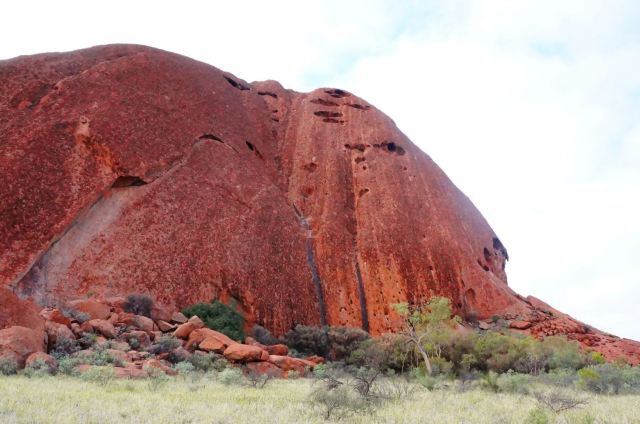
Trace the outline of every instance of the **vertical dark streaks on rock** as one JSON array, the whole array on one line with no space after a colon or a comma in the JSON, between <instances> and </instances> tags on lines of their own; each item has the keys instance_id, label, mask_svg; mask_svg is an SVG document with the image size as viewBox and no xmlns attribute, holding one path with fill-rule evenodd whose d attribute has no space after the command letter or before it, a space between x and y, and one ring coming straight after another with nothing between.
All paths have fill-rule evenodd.
<instances>
[{"instance_id":1,"label":"vertical dark streaks on rock","mask_svg":"<svg viewBox=\"0 0 640 424\"><path fill-rule=\"evenodd\" d=\"M311 273L312 281L315 287L316 295L318 300L320 320L320 324L323 326L327 326L327 316L326 307L322 285L322 281L320 277L319 271L315 257L312 234L311 236L311 228L307 219L295 205L292 206L297 216L300 224L306 232L306 257L308 266Z\"/></svg>"}]
</instances>

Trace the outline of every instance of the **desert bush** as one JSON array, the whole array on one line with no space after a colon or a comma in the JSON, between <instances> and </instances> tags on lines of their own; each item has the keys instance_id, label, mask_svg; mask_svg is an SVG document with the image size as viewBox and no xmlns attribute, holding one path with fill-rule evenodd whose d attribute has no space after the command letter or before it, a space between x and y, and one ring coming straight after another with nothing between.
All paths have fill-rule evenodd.
<instances>
[{"instance_id":1,"label":"desert bush","mask_svg":"<svg viewBox=\"0 0 640 424\"><path fill-rule=\"evenodd\" d=\"M168 354L165 359L172 364L176 364L182 362L190 362L190 360L193 355L184 349L175 349L168 352Z\"/></svg>"},{"instance_id":2,"label":"desert bush","mask_svg":"<svg viewBox=\"0 0 640 424\"><path fill-rule=\"evenodd\" d=\"M361 329L348 327L329 327L327 333L330 345L330 358L335 361L347 359L359 346L365 340L369 339L369 334Z\"/></svg>"},{"instance_id":3,"label":"desert bush","mask_svg":"<svg viewBox=\"0 0 640 424\"><path fill-rule=\"evenodd\" d=\"M616 395L622 393L632 393L640 390L640 370L637 368L632 368L628 366L616 366L612 364L603 364L584 368L578 371L578 387L596 393L603 394Z\"/></svg>"},{"instance_id":4,"label":"desert bush","mask_svg":"<svg viewBox=\"0 0 640 424\"><path fill-rule=\"evenodd\" d=\"M81 361L87 364L97 366L105 366L109 365L114 366L123 366L122 361L107 351L105 347L100 346L95 348L91 354L82 357Z\"/></svg>"},{"instance_id":5,"label":"desert bush","mask_svg":"<svg viewBox=\"0 0 640 424\"><path fill-rule=\"evenodd\" d=\"M182 311L185 316L190 317L197 315L205 324L209 328L220 332L235 340L243 340L245 336L243 328L245 322L244 318L234 307L226 305L216 300L209 304L199 303L186 308Z\"/></svg>"},{"instance_id":6,"label":"desert bush","mask_svg":"<svg viewBox=\"0 0 640 424\"><path fill-rule=\"evenodd\" d=\"M544 409L540 407L537 407L531 410L530 410L525 420L525 424L549 424L551 421L550 417Z\"/></svg>"},{"instance_id":7,"label":"desert bush","mask_svg":"<svg viewBox=\"0 0 640 424\"><path fill-rule=\"evenodd\" d=\"M49 366L44 360L40 359L34 361L25 367L23 371L23 375L29 378L40 377L48 377L51 373Z\"/></svg>"},{"instance_id":8,"label":"desert bush","mask_svg":"<svg viewBox=\"0 0 640 424\"><path fill-rule=\"evenodd\" d=\"M90 348L96 343L97 339L97 335L94 333L88 333L86 332L82 334L82 335L77 341L78 345L83 349L87 349Z\"/></svg>"},{"instance_id":9,"label":"desert bush","mask_svg":"<svg viewBox=\"0 0 640 424\"><path fill-rule=\"evenodd\" d=\"M388 377L376 382L375 395L381 399L397 401L406 401L412 399L415 394L420 390L420 386L414 382L402 377Z\"/></svg>"},{"instance_id":10,"label":"desert bush","mask_svg":"<svg viewBox=\"0 0 640 424\"><path fill-rule=\"evenodd\" d=\"M69 307L61 307L61 311L65 316L74 320L82 324L83 323L87 321L91 318L88 314Z\"/></svg>"},{"instance_id":11,"label":"desert bush","mask_svg":"<svg viewBox=\"0 0 640 424\"><path fill-rule=\"evenodd\" d=\"M532 394L540 405L548 409L554 413L558 414L565 411L583 406L587 404L586 400L575 396L565 391L554 389L556 390L544 391L537 391Z\"/></svg>"},{"instance_id":12,"label":"desert bush","mask_svg":"<svg viewBox=\"0 0 640 424\"><path fill-rule=\"evenodd\" d=\"M518 373L511 371L508 372L500 375L499 374L497 382L500 392L523 394L528 394L533 380L532 376L528 374Z\"/></svg>"},{"instance_id":13,"label":"desert bush","mask_svg":"<svg viewBox=\"0 0 640 424\"><path fill-rule=\"evenodd\" d=\"M551 336L545 338L541 343L544 349L548 350L550 353L547 363L548 369L566 369L577 370L585 365L585 358L580 349L579 345L575 342L567 340L565 336Z\"/></svg>"},{"instance_id":14,"label":"desert bush","mask_svg":"<svg viewBox=\"0 0 640 424\"><path fill-rule=\"evenodd\" d=\"M151 317L151 314L153 306L153 300L149 296L142 294L132 294L128 295L124 304L123 305L123 310L127 312L148 317Z\"/></svg>"},{"instance_id":15,"label":"desert bush","mask_svg":"<svg viewBox=\"0 0 640 424\"><path fill-rule=\"evenodd\" d=\"M481 380L482 387L494 393L500 393L501 389L499 382L499 375L493 371L490 371L482 375Z\"/></svg>"},{"instance_id":16,"label":"desert bush","mask_svg":"<svg viewBox=\"0 0 640 424\"><path fill-rule=\"evenodd\" d=\"M79 364L79 359L68 356L63 356L58 358L57 357L58 363L58 373L69 375L75 375L76 371L75 367Z\"/></svg>"},{"instance_id":17,"label":"desert bush","mask_svg":"<svg viewBox=\"0 0 640 424\"><path fill-rule=\"evenodd\" d=\"M59 359L66 356L71 355L81 349L77 340L65 337L58 337L54 346L50 353L54 358Z\"/></svg>"},{"instance_id":18,"label":"desert bush","mask_svg":"<svg viewBox=\"0 0 640 424\"><path fill-rule=\"evenodd\" d=\"M554 386L561 387L574 387L578 381L578 374L574 370L562 369L557 369L540 375L539 379L542 383Z\"/></svg>"},{"instance_id":19,"label":"desert bush","mask_svg":"<svg viewBox=\"0 0 640 424\"><path fill-rule=\"evenodd\" d=\"M585 360L587 366L603 364L607 362L605 358L602 353L594 351L593 352L589 352L586 356Z\"/></svg>"},{"instance_id":20,"label":"desert bush","mask_svg":"<svg viewBox=\"0 0 640 424\"><path fill-rule=\"evenodd\" d=\"M524 343L520 343L519 339L510 335L491 331L487 331L478 338L474 346L474 350L478 363L478 369L500 373L515 368L515 363L523 357L526 349Z\"/></svg>"},{"instance_id":21,"label":"desert bush","mask_svg":"<svg viewBox=\"0 0 640 424\"><path fill-rule=\"evenodd\" d=\"M288 346L303 355L321 355L319 356L327 357L330 351L330 344L327 327L323 328L301 325L297 325L285 335L285 341Z\"/></svg>"},{"instance_id":22,"label":"desert bush","mask_svg":"<svg viewBox=\"0 0 640 424\"><path fill-rule=\"evenodd\" d=\"M218 373L218 381L225 385L229 386L234 385L241 385L245 382L244 377L242 373L238 368L229 367L224 369Z\"/></svg>"},{"instance_id":23,"label":"desert bush","mask_svg":"<svg viewBox=\"0 0 640 424\"><path fill-rule=\"evenodd\" d=\"M246 384L251 387L255 388L260 389L264 388L271 379L271 376L267 374L261 374L257 372L253 371L249 371L245 376Z\"/></svg>"},{"instance_id":24,"label":"desert bush","mask_svg":"<svg viewBox=\"0 0 640 424\"><path fill-rule=\"evenodd\" d=\"M283 341L271 335L271 333L265 328L259 325L254 325L251 330L251 336L260 343L266 345L272 345L276 344L283 343Z\"/></svg>"},{"instance_id":25,"label":"desert bush","mask_svg":"<svg viewBox=\"0 0 640 424\"><path fill-rule=\"evenodd\" d=\"M412 376L415 382L420 386L430 391L438 390L445 387L445 377L441 376L436 376L428 374L424 368L420 367L421 368L414 368L412 371Z\"/></svg>"},{"instance_id":26,"label":"desert bush","mask_svg":"<svg viewBox=\"0 0 640 424\"><path fill-rule=\"evenodd\" d=\"M196 369L194 365L190 362L186 361L176 363L173 367L180 375L185 375L194 372Z\"/></svg>"},{"instance_id":27,"label":"desert bush","mask_svg":"<svg viewBox=\"0 0 640 424\"><path fill-rule=\"evenodd\" d=\"M131 349L135 350L139 350L141 347L140 341L138 338L134 337L129 337L126 341L129 345Z\"/></svg>"},{"instance_id":28,"label":"desert bush","mask_svg":"<svg viewBox=\"0 0 640 424\"><path fill-rule=\"evenodd\" d=\"M348 385L342 384L336 386L318 385L311 393L309 398L313 407L319 410L322 416L326 419L342 419L357 414L361 414L367 411L371 407L371 403L354 392Z\"/></svg>"},{"instance_id":29,"label":"desert bush","mask_svg":"<svg viewBox=\"0 0 640 424\"><path fill-rule=\"evenodd\" d=\"M0 375L12 375L17 373L18 369L18 364L15 359L7 357L0 357Z\"/></svg>"},{"instance_id":30,"label":"desert bush","mask_svg":"<svg viewBox=\"0 0 640 424\"><path fill-rule=\"evenodd\" d=\"M364 398L371 398L374 394L374 385L376 381L381 374L380 370L362 367L354 373L353 387L360 396Z\"/></svg>"},{"instance_id":31,"label":"desert bush","mask_svg":"<svg viewBox=\"0 0 640 424\"><path fill-rule=\"evenodd\" d=\"M97 367L92 367L83 372L80 376L81 380L92 382L101 386L107 386L114 380L115 376L113 368L108 366L95 366Z\"/></svg>"},{"instance_id":32,"label":"desert bush","mask_svg":"<svg viewBox=\"0 0 640 424\"><path fill-rule=\"evenodd\" d=\"M172 335L167 334L163 334L156 342L149 347L148 352L155 354L167 353L181 346L182 346L182 342Z\"/></svg>"},{"instance_id":33,"label":"desert bush","mask_svg":"<svg viewBox=\"0 0 640 424\"><path fill-rule=\"evenodd\" d=\"M148 378L146 381L147 388L149 391L156 392L168 383L171 379L166 373L157 367L148 366L143 368L148 373Z\"/></svg>"},{"instance_id":34,"label":"desert bush","mask_svg":"<svg viewBox=\"0 0 640 424\"><path fill-rule=\"evenodd\" d=\"M206 354L193 354L189 360L195 368L196 370L205 372L212 371L222 371L229 367L229 363L223 356L212 353Z\"/></svg>"},{"instance_id":35,"label":"desert bush","mask_svg":"<svg viewBox=\"0 0 640 424\"><path fill-rule=\"evenodd\" d=\"M383 336L368 339L359 343L358 348L352 351L346 362L349 364L359 367L363 366L378 369L384 372L391 370L399 372L410 369L410 363L414 362L412 348L405 341L402 336L395 334L384 334Z\"/></svg>"}]
</instances>

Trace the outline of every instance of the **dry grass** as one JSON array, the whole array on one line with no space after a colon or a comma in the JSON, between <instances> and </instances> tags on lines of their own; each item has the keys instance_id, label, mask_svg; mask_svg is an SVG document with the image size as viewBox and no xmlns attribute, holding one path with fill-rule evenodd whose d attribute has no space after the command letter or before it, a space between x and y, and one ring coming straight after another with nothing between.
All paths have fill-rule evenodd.
<instances>
[{"instance_id":1,"label":"dry grass","mask_svg":"<svg viewBox=\"0 0 640 424\"><path fill-rule=\"evenodd\" d=\"M153 386L147 381L113 381L104 386L75 378L62 376L32 378L14 376L0 378L0 423L243 423L324 423L322 411L309 401L309 394L314 388L312 380L271 381L264 389L241 386L226 386L207 377L196 379L173 379L165 384ZM432 392L422 389L414 393L411 399L387 402L367 415L349 417L341 422L373 423L526 423L532 411L541 407L533 397L510 394L495 394L476 389L464 392L447 389ZM599 396L580 394L589 401L585 406L558 414L547 412L551 422L568 423L640 423L640 396Z\"/></svg>"}]
</instances>

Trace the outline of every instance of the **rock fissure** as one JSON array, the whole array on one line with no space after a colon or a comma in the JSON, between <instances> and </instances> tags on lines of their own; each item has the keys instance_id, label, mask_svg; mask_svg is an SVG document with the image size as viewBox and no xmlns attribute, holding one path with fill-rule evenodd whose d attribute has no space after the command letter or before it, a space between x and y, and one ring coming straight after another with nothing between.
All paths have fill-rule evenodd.
<instances>
[{"instance_id":1,"label":"rock fissure","mask_svg":"<svg viewBox=\"0 0 640 424\"><path fill-rule=\"evenodd\" d=\"M316 262L314 250L312 230L307 218L302 213L295 205L292 206L300 224L306 233L305 241L307 265L308 265L311 275L318 301L320 319L320 323L323 327L328 324L327 319L327 313L322 284L317 263Z\"/></svg>"}]
</instances>

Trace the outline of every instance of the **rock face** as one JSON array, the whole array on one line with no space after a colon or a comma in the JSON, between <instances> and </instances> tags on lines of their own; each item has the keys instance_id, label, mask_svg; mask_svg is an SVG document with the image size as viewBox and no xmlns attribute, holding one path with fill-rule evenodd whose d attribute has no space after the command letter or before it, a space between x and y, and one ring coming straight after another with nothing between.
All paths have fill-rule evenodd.
<instances>
[{"instance_id":1,"label":"rock face","mask_svg":"<svg viewBox=\"0 0 640 424\"><path fill-rule=\"evenodd\" d=\"M28 56L0 62L0 224L0 286L45 306L89 295L111 297L136 292L148 293L171 309L202 301L234 299L250 323L260 323L278 335L299 323L355 326L377 334L393 329L397 323L388 305L401 301L422 302L434 295L450 297L457 313L485 318L497 315L532 324L528 331L553 319L508 288L505 268L508 252L470 200L456 188L438 166L399 131L392 120L368 103L341 89L319 89L307 94L286 90L274 81L248 83L214 67L174 54L142 46L111 45L68 53Z\"/></svg>"}]
</instances>

